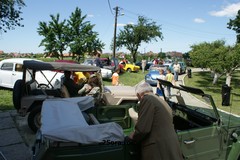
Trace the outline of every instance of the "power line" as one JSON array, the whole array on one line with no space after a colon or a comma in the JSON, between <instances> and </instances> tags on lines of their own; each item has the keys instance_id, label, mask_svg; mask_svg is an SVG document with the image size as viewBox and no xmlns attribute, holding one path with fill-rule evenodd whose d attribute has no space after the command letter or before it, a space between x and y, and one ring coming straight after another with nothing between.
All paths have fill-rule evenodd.
<instances>
[{"instance_id":1,"label":"power line","mask_svg":"<svg viewBox=\"0 0 240 160\"><path fill-rule=\"evenodd\" d=\"M216 35L220 36L218 35L225 36L231 36L235 34L227 34L212 32L206 31L195 29L188 27L177 24L176 24L166 21L158 19L151 19L159 22L163 21L164 22L166 23L161 25L170 25L175 27L179 27L180 28L189 31L187 32L192 31L200 33L215 35ZM123 10L125 11L136 16L141 16L139 15L143 16L148 17L143 14L136 13L128 10L126 9ZM187 33L181 33L185 35ZM134 18L130 17L128 18L132 18L132 19Z\"/></svg>"},{"instance_id":2,"label":"power line","mask_svg":"<svg viewBox=\"0 0 240 160\"><path fill-rule=\"evenodd\" d=\"M109 8L110 10L112 15L114 15L112 9L110 8L112 8L109 0L108 1Z\"/></svg>"}]
</instances>

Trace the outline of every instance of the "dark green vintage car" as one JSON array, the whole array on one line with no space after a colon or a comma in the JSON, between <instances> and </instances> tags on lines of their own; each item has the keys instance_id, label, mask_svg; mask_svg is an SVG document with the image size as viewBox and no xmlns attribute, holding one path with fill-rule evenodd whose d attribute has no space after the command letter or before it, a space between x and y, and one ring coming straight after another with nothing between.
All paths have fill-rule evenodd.
<instances>
[{"instance_id":1,"label":"dark green vintage car","mask_svg":"<svg viewBox=\"0 0 240 160\"><path fill-rule=\"evenodd\" d=\"M86 97L81 100L85 103L79 103L79 100L69 99L61 99L47 100L43 103L42 116L42 125L37 135L36 142L34 149L33 159L40 160L64 159L74 160L72 159L85 160L97 159L130 160L139 159L140 152L138 148L138 145L126 139L126 136L133 131L135 122L131 117L129 111L131 108L137 112L138 105L136 100L130 101L119 104L112 104L104 102L105 98L99 101L94 98ZM192 160L240 160L240 117L218 110L211 96L198 89L185 86L174 86L170 83L163 80L159 80L163 94L162 98L168 102L173 111L173 121L176 132L179 138L179 142L185 159ZM194 94L200 98L204 99L206 103L198 103L202 105L195 104L191 99L184 99L184 94ZM173 95L167 98L164 93L165 86L171 86Z\"/></svg>"}]
</instances>

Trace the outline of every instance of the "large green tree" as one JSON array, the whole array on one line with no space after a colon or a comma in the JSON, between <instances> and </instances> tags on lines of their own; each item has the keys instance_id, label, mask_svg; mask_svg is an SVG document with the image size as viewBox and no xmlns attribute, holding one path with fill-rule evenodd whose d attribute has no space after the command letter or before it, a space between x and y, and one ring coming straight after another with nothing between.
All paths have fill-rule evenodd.
<instances>
[{"instance_id":1,"label":"large green tree","mask_svg":"<svg viewBox=\"0 0 240 160\"><path fill-rule=\"evenodd\" d=\"M235 69L239 67L240 63L240 45L230 46L225 45L225 41L221 40L216 40L218 41L210 42L212 43L205 42L198 44L192 45L191 48L190 55L193 65L197 67L201 67L208 68L214 73L213 84L215 84L216 83L218 78L223 75L226 74L227 78L226 79L226 84L230 85L231 80L231 76Z\"/></svg>"},{"instance_id":2,"label":"large green tree","mask_svg":"<svg viewBox=\"0 0 240 160\"><path fill-rule=\"evenodd\" d=\"M6 31L15 29L16 26L23 27L23 25L19 22L24 19L20 17L22 13L21 10L25 5L24 1L22 0L1 0L0 3L0 32L8 32Z\"/></svg>"},{"instance_id":3,"label":"large green tree","mask_svg":"<svg viewBox=\"0 0 240 160\"><path fill-rule=\"evenodd\" d=\"M236 33L236 40L237 38L236 42L239 43L240 43L240 10L238 10L238 14L237 14L235 19L230 19L228 23L226 24L228 25L227 28L234 30Z\"/></svg>"},{"instance_id":4,"label":"large green tree","mask_svg":"<svg viewBox=\"0 0 240 160\"><path fill-rule=\"evenodd\" d=\"M92 53L97 51L101 51L104 46L104 44L99 40L97 36L99 35L95 32L93 30L94 25L91 25L89 21L85 21L87 15L82 15L81 9L77 8L74 12L73 12L68 20L64 19L63 21L60 21L60 16L58 13L57 16L50 15L52 21L46 22L39 22L38 34L44 37L39 46L44 46L47 54L59 58L63 59L63 50L64 52L68 47L74 59L76 56L79 62L81 56L82 58L85 53Z\"/></svg>"},{"instance_id":5,"label":"large green tree","mask_svg":"<svg viewBox=\"0 0 240 160\"><path fill-rule=\"evenodd\" d=\"M98 36L97 32L94 32L93 29L94 25L91 25L89 21L85 21L86 17L86 15L82 15L82 13L80 9L78 8L76 8L75 12L72 13L69 20L68 19L69 29L70 45L69 43L70 50L74 57L76 56L78 60L79 61L81 57L83 57L85 53L87 53L91 54L96 52L99 51L101 52L104 46L104 44L96 37Z\"/></svg>"},{"instance_id":6,"label":"large green tree","mask_svg":"<svg viewBox=\"0 0 240 160\"><path fill-rule=\"evenodd\" d=\"M124 29L120 31L116 38L116 47L118 48L125 47L130 51L133 58L133 62L135 63L137 59L138 48L140 47L142 42L149 43L153 40L157 41L157 38L160 38L162 40L163 38L160 26L156 25L156 22L150 20L142 16L139 16L138 18L138 22L136 25L132 24L127 24L129 25L124 26Z\"/></svg>"},{"instance_id":7,"label":"large green tree","mask_svg":"<svg viewBox=\"0 0 240 160\"><path fill-rule=\"evenodd\" d=\"M63 59L63 51L65 51L68 45L69 41L68 28L66 24L66 20L64 20L60 22L60 16L58 13L56 16L52 15L50 15L51 19L52 20L48 22L50 23L43 22L39 22L39 26L38 31L39 35L46 37L41 41L40 46L44 46L47 53L47 54L54 55L55 57Z\"/></svg>"}]
</instances>

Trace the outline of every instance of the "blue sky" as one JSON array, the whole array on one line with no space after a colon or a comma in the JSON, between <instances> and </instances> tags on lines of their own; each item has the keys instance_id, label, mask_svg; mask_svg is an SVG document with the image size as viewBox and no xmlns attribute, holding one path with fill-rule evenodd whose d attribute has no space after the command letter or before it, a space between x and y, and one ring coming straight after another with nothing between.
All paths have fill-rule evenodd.
<instances>
[{"instance_id":1,"label":"blue sky","mask_svg":"<svg viewBox=\"0 0 240 160\"><path fill-rule=\"evenodd\" d=\"M111 52L110 45L113 37L114 29L114 7L118 6L122 9L120 11L123 15L118 17L118 24L117 31L123 29L123 26L129 23L137 24L138 15L142 15L154 21L161 26L164 39L163 40L153 41L148 44L142 44L138 51L142 52L146 52L150 51L157 52L179 51L184 53L189 51L191 45L200 43L201 42L211 42L217 40L225 40L228 45L233 45L236 40L236 36L235 32L227 28L228 21L235 18L238 10L240 9L240 4L239 0L25 0L26 6L23 10L23 15L22 13L24 27L9 31L0 35L0 50L6 52L29 53L36 53L43 52L44 48L38 46L43 38L37 34L38 23L41 21L49 22L50 18L50 14L56 15L59 12L61 19L68 19L71 13L78 7L81 9L83 14L87 15L87 19L91 24L95 24L94 31L99 32L99 38L106 44L103 52ZM120 51L128 52L125 48L122 48Z\"/></svg>"}]
</instances>

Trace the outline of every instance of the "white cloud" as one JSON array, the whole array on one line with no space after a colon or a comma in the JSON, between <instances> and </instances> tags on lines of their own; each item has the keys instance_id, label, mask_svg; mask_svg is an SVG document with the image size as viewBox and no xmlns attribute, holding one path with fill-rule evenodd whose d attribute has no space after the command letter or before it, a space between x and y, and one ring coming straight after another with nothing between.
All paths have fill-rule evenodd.
<instances>
[{"instance_id":1,"label":"white cloud","mask_svg":"<svg viewBox=\"0 0 240 160\"><path fill-rule=\"evenodd\" d=\"M231 17L236 16L236 15L238 11L239 9L240 11L240 2L237 3L228 5L222 8L222 10L218 11L214 11L210 12L210 15L218 17Z\"/></svg>"},{"instance_id":2,"label":"white cloud","mask_svg":"<svg viewBox=\"0 0 240 160\"><path fill-rule=\"evenodd\" d=\"M89 14L88 13L87 17L91 18L95 16L93 14Z\"/></svg>"},{"instance_id":3,"label":"white cloud","mask_svg":"<svg viewBox=\"0 0 240 160\"><path fill-rule=\"evenodd\" d=\"M133 22L129 22L126 24L122 23L118 23L117 26L122 27L127 26L125 25L130 24L134 25L134 23Z\"/></svg>"},{"instance_id":4,"label":"white cloud","mask_svg":"<svg viewBox=\"0 0 240 160\"><path fill-rule=\"evenodd\" d=\"M126 24L120 23L118 23L117 26L121 27L126 26Z\"/></svg>"},{"instance_id":5,"label":"white cloud","mask_svg":"<svg viewBox=\"0 0 240 160\"><path fill-rule=\"evenodd\" d=\"M204 20L200 18L195 18L194 21L196 23L205 23L205 20Z\"/></svg>"}]
</instances>

